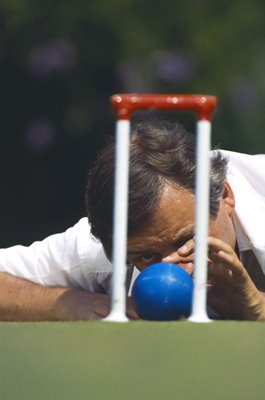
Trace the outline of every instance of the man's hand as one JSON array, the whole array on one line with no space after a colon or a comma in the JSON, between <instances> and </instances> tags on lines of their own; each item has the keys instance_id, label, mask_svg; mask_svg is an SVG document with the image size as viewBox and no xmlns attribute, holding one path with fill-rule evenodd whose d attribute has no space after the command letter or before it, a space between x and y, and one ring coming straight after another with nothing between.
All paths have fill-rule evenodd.
<instances>
[{"instance_id":1,"label":"man's hand","mask_svg":"<svg viewBox=\"0 0 265 400\"><path fill-rule=\"evenodd\" d=\"M209 285L208 297L209 305L213 307L220 315L230 319L249 320L265 320L265 295L257 289L243 265L235 252L229 245L218 239L209 236L208 242L209 250L209 257L211 261L209 268Z\"/></svg>"},{"instance_id":2,"label":"man's hand","mask_svg":"<svg viewBox=\"0 0 265 400\"><path fill-rule=\"evenodd\" d=\"M110 310L110 296L106 294L85 292L84 290L74 288L48 287L41 286L20 278L15 277L5 273L0 273L0 321L56 321L91 320L99 320L107 316ZM128 299L127 312L128 318L133 319L138 318L129 300Z\"/></svg>"},{"instance_id":3,"label":"man's hand","mask_svg":"<svg viewBox=\"0 0 265 400\"><path fill-rule=\"evenodd\" d=\"M221 317L226 319L247 320L265 320L265 294L257 289L243 265L238 258L234 250L226 243L214 237L208 237L208 244L209 250L208 257L208 303ZM178 264L182 267L191 275L194 268L194 253L195 247L194 240L189 240L185 245L178 249L173 253L163 259L164 262L172 262Z\"/></svg>"},{"instance_id":4,"label":"man's hand","mask_svg":"<svg viewBox=\"0 0 265 400\"><path fill-rule=\"evenodd\" d=\"M68 289L60 296L59 296L55 304L55 315L57 315L59 319L66 320L70 319L73 320L100 320L104 318L109 314L110 310L110 296L105 294L97 293L90 293L83 290L75 289ZM134 310L130 299L128 297L127 302L127 317L131 320L139 319L139 318Z\"/></svg>"},{"instance_id":5,"label":"man's hand","mask_svg":"<svg viewBox=\"0 0 265 400\"><path fill-rule=\"evenodd\" d=\"M182 267L185 271L192 275L194 268L194 258L195 244L194 239L190 239L180 248L177 249L172 253L165 257L161 260L163 262L177 264Z\"/></svg>"}]
</instances>

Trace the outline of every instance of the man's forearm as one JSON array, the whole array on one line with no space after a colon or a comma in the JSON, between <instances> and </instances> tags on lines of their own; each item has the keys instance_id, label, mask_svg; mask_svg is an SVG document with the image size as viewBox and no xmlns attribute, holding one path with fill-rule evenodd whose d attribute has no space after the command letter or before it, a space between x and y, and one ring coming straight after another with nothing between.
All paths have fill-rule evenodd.
<instances>
[{"instance_id":1,"label":"man's forearm","mask_svg":"<svg viewBox=\"0 0 265 400\"><path fill-rule=\"evenodd\" d=\"M89 293L81 289L54 287L44 287L22 279L10 275L5 273L0 273L0 321L56 321L65 320L100 319L106 316L109 311L109 296L104 294L94 293Z\"/></svg>"}]
</instances>

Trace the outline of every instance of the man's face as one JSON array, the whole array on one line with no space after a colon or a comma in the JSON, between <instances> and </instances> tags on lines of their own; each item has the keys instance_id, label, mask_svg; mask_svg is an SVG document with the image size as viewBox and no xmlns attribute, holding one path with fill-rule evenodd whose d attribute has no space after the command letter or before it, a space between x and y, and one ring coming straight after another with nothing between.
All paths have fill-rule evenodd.
<instances>
[{"instance_id":1,"label":"man's face","mask_svg":"<svg viewBox=\"0 0 265 400\"><path fill-rule=\"evenodd\" d=\"M194 196L188 190L167 185L165 188L158 207L155 212L152 219L138 232L128 237L128 261L140 270L151 264L162 261L166 257L175 252L189 240L194 238ZM231 218L233 211L230 201L227 202L226 193L220 201L220 209L216 218L209 223L209 236L216 237L228 243L230 246L235 247L235 234ZM190 262L190 258L186 262Z\"/></svg>"}]
</instances>

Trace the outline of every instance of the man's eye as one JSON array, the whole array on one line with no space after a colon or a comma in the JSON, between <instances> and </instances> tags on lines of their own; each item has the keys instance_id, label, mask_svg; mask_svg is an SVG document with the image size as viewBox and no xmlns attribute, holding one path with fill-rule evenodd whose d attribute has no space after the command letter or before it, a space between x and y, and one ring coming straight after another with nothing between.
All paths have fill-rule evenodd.
<instances>
[{"instance_id":1,"label":"man's eye","mask_svg":"<svg viewBox=\"0 0 265 400\"><path fill-rule=\"evenodd\" d=\"M154 253L146 253L142 255L141 258L141 262L146 263L150 263L154 262L157 257L158 256Z\"/></svg>"},{"instance_id":2,"label":"man's eye","mask_svg":"<svg viewBox=\"0 0 265 400\"><path fill-rule=\"evenodd\" d=\"M152 253L146 253L142 255L142 259L145 261L149 261L153 259L154 258L154 254Z\"/></svg>"}]
</instances>

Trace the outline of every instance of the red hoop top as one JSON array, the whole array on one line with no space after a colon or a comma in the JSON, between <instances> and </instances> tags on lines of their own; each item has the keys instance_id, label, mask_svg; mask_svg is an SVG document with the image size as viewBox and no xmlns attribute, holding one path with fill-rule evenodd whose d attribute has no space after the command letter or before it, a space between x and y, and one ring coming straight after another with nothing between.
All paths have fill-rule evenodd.
<instances>
[{"instance_id":1,"label":"red hoop top","mask_svg":"<svg viewBox=\"0 0 265 400\"><path fill-rule=\"evenodd\" d=\"M131 113L137 110L151 109L178 110L191 110L196 112L198 120L211 120L211 116L217 105L217 100L215 96L192 94L193 95L183 94L185 95L179 94L116 94L111 97L111 104L117 115L117 119L124 120L130 119Z\"/></svg>"}]
</instances>

